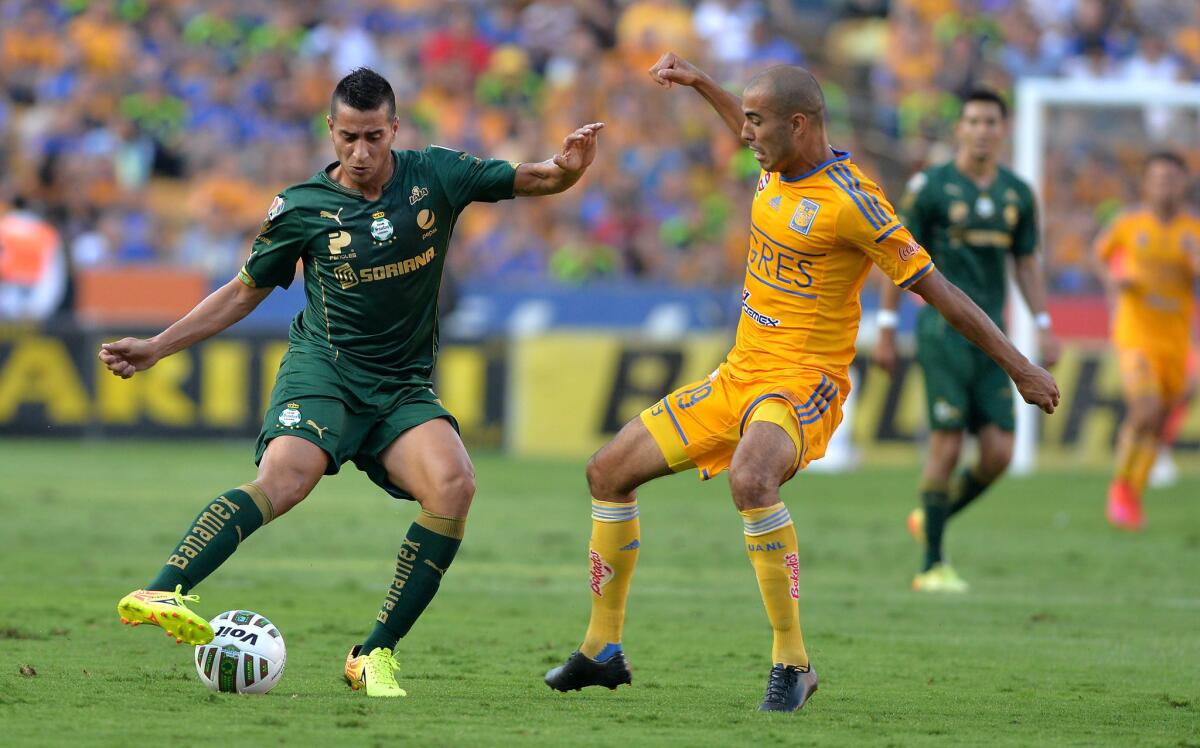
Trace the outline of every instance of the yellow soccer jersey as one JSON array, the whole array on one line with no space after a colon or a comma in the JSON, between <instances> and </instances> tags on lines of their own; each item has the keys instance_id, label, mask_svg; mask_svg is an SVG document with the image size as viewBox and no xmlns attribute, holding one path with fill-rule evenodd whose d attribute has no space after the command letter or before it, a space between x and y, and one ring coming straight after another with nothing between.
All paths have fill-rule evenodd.
<instances>
[{"instance_id":1,"label":"yellow soccer jersey","mask_svg":"<svg viewBox=\"0 0 1200 748\"><path fill-rule=\"evenodd\" d=\"M861 311L859 295L873 261L900 287L907 288L934 269L931 258L899 221L882 191L849 160L849 153L834 149L834 157L801 176L788 180L778 173L762 172L752 204L749 248L743 293L742 314L728 362L735 377L745 379L802 368L816 368L829 373L848 393L848 367L853 359Z\"/></svg>"},{"instance_id":2,"label":"yellow soccer jersey","mask_svg":"<svg viewBox=\"0 0 1200 748\"><path fill-rule=\"evenodd\" d=\"M1096 250L1101 259L1108 263L1114 275L1131 281L1131 286L1121 292L1117 301L1112 330L1114 343L1120 347L1185 356L1189 345L1194 281L1200 273L1200 219L1187 214L1179 215L1165 225L1148 210L1135 210L1120 216L1098 240Z\"/></svg>"}]
</instances>

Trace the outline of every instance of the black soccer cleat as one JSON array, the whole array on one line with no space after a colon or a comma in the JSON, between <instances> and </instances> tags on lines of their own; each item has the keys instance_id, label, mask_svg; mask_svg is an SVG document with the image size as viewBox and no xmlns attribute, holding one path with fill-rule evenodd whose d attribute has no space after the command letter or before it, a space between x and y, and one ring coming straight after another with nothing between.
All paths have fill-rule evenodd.
<instances>
[{"instance_id":1,"label":"black soccer cleat","mask_svg":"<svg viewBox=\"0 0 1200 748\"><path fill-rule=\"evenodd\" d=\"M604 686L614 691L619 685L632 683L631 670L623 652L619 651L603 662L596 662L576 650L563 665L552 669L546 673L544 680L549 687L561 692L576 691L589 686Z\"/></svg>"},{"instance_id":2,"label":"black soccer cleat","mask_svg":"<svg viewBox=\"0 0 1200 748\"><path fill-rule=\"evenodd\" d=\"M799 710L818 687L818 678L811 666L803 670L796 666L777 664L771 670L763 702L758 706L758 711L777 711L790 712Z\"/></svg>"}]
</instances>

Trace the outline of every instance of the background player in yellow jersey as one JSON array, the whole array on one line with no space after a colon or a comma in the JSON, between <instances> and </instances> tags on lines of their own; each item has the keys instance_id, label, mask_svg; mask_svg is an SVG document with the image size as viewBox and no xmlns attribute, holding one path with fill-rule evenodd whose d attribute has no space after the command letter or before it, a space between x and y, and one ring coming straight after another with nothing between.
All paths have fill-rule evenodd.
<instances>
[{"instance_id":1,"label":"background player in yellow jersey","mask_svg":"<svg viewBox=\"0 0 1200 748\"><path fill-rule=\"evenodd\" d=\"M546 673L546 684L559 691L631 683L631 673L621 645L625 603L641 543L635 489L655 478L694 467L705 480L729 468L732 497L742 516L746 546L773 631L772 666L760 711L795 711L818 686L800 631L798 542L792 520L779 495L780 486L810 461L820 458L841 418L860 315L859 293L873 261L897 284L918 293L1005 369L1025 398L1052 413L1060 395L1052 377L1020 354L986 315L934 269L927 252L912 240L881 191L850 162L849 154L829 146L824 125L824 96L810 72L795 66L776 66L752 78L740 99L675 54L666 53L649 71L658 84L691 86L710 103L731 131L751 148L762 168L752 206L748 257L736 343L726 359L710 376L671 393L624 426L615 438L593 456L587 467L593 519L590 547L592 614L584 642L565 664Z\"/></svg>"},{"instance_id":2,"label":"background player in yellow jersey","mask_svg":"<svg viewBox=\"0 0 1200 748\"><path fill-rule=\"evenodd\" d=\"M1143 527L1142 496L1168 412L1186 393L1194 283L1200 275L1200 219L1185 210L1186 164L1178 154L1164 151L1148 157L1142 188L1144 204L1119 216L1096 243L1096 268L1113 302L1112 337L1118 357L1126 409L1118 443L1116 474L1108 492L1107 519L1116 527L1133 530Z\"/></svg>"}]
</instances>

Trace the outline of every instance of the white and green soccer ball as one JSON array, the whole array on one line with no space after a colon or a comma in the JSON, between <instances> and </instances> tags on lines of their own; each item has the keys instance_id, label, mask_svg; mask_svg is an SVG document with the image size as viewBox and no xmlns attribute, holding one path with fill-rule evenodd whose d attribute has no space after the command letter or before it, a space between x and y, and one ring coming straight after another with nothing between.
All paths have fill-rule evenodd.
<instances>
[{"instance_id":1,"label":"white and green soccer ball","mask_svg":"<svg viewBox=\"0 0 1200 748\"><path fill-rule=\"evenodd\" d=\"M276 627L265 617L251 611L235 610L221 613L210 621L215 636L210 643L196 647L196 668L201 681L214 691L253 694L266 694L280 681L286 662L286 650L283 638Z\"/></svg>"}]
</instances>

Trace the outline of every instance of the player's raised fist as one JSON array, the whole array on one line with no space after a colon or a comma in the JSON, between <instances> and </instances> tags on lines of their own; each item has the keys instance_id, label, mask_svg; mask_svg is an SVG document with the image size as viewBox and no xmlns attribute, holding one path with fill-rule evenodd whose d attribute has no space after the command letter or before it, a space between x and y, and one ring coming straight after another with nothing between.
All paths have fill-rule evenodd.
<instances>
[{"instance_id":1,"label":"player's raised fist","mask_svg":"<svg viewBox=\"0 0 1200 748\"><path fill-rule=\"evenodd\" d=\"M693 86L704 77L704 73L690 63L672 52L667 52L650 68L649 73L653 79L661 85L670 88L673 83L689 86Z\"/></svg>"},{"instance_id":2,"label":"player's raised fist","mask_svg":"<svg viewBox=\"0 0 1200 748\"><path fill-rule=\"evenodd\" d=\"M1060 400L1060 394L1059 389L1052 375L1043 368L1031 364L1027 369L1014 379L1014 383L1025 402L1035 405L1048 414L1053 414Z\"/></svg>"},{"instance_id":3,"label":"player's raised fist","mask_svg":"<svg viewBox=\"0 0 1200 748\"><path fill-rule=\"evenodd\" d=\"M128 337L115 342L103 344L98 354L100 361L115 375L127 379L131 377L137 372L147 369L154 365L160 358L153 345L147 340Z\"/></svg>"}]
</instances>

